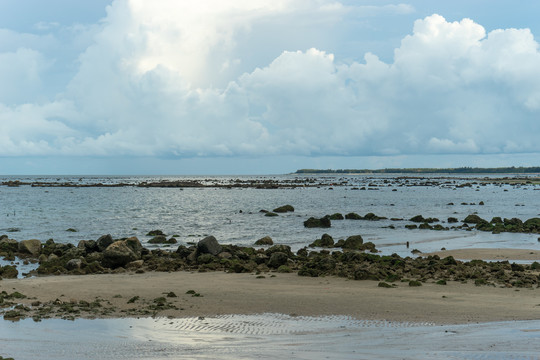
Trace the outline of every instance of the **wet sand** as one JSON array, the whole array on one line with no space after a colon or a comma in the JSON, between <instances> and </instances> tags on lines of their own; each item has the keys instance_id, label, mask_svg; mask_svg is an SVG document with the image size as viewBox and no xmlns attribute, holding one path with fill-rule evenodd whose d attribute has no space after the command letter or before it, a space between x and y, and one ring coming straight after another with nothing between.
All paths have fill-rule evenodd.
<instances>
[{"instance_id":1,"label":"wet sand","mask_svg":"<svg viewBox=\"0 0 540 360\"><path fill-rule=\"evenodd\" d=\"M252 274L231 274L218 272L198 273L179 272L173 273L162 273L151 272L142 274L133 273L77 276L55 276L24 279L0 280L0 291L12 292L17 291L29 297L18 301L29 305L34 301L46 302L58 299L62 302L76 303L82 300L90 302L99 297L112 310L106 314L80 315L75 317L136 317L136 312L153 304L153 300L174 291L177 297L166 297L167 303L177 308L155 311L153 316L178 318L235 314L279 313L296 316L346 315L357 319L444 324L464 324L478 322L540 319L540 291L536 289L515 289L450 282L446 285L426 283L419 287L409 287L407 282L396 283L395 288L380 288L377 281L357 281L333 277L317 278L301 277L295 274L266 274L264 279ZM137 301L127 302L135 296L139 297ZM187 293L193 289L199 296Z\"/></svg>"},{"instance_id":2,"label":"wet sand","mask_svg":"<svg viewBox=\"0 0 540 360\"><path fill-rule=\"evenodd\" d=\"M506 260L527 261L540 261L540 251L531 249L510 249L488 248L471 248L469 249L460 249L439 251L435 252L422 254L422 256L437 255L442 258L449 256L453 256L455 259L466 260L480 259L485 260L491 260L502 261Z\"/></svg>"}]
</instances>

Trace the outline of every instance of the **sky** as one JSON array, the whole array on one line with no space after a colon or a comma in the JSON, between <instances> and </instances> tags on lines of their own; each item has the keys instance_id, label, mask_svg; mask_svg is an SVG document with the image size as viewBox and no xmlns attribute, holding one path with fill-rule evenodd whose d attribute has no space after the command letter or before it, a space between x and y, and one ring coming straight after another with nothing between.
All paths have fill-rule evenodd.
<instances>
[{"instance_id":1,"label":"sky","mask_svg":"<svg viewBox=\"0 0 540 360\"><path fill-rule=\"evenodd\" d=\"M238 0L156 1L133 0L0 0L0 175L61 174L167 174L190 175L247 174L284 174L303 168L342 169L376 169L393 167L540 166L540 51L538 47L540 2L533 0L462 0L444 1L422 0Z\"/></svg>"}]
</instances>

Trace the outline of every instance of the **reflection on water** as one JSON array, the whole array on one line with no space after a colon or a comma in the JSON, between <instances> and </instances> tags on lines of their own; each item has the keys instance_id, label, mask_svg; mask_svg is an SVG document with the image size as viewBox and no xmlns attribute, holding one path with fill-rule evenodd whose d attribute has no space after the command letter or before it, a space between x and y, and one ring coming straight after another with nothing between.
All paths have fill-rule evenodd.
<instances>
[{"instance_id":1,"label":"reflection on water","mask_svg":"<svg viewBox=\"0 0 540 360\"><path fill-rule=\"evenodd\" d=\"M276 314L236 315L209 318L165 319L139 319L77 320L72 322L63 320L47 320L37 323L27 320L13 323L4 321L0 327L0 348L3 356L9 355L18 360L37 359L167 359L189 358L194 359L285 358L308 359L404 359L511 359L536 358L540 352L540 321L501 322L469 325L439 325L356 320L345 316L321 317L299 317Z\"/></svg>"}]
</instances>

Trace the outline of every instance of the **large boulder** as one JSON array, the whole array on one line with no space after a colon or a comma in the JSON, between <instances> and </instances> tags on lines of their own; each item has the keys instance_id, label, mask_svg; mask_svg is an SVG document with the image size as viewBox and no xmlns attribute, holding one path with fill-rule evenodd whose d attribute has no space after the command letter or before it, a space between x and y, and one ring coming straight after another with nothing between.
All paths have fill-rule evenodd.
<instances>
[{"instance_id":1,"label":"large boulder","mask_svg":"<svg viewBox=\"0 0 540 360\"><path fill-rule=\"evenodd\" d=\"M41 252L41 243L39 240L35 239L30 239L32 240L24 240L18 243L18 250L20 253L29 254L35 257L39 256Z\"/></svg>"},{"instance_id":2,"label":"large boulder","mask_svg":"<svg viewBox=\"0 0 540 360\"><path fill-rule=\"evenodd\" d=\"M204 254L206 253L211 254L215 256L219 254L222 250L222 248L220 244L219 244L214 236L209 236L199 241L197 245L197 249L200 254Z\"/></svg>"},{"instance_id":3,"label":"large boulder","mask_svg":"<svg viewBox=\"0 0 540 360\"><path fill-rule=\"evenodd\" d=\"M97 245L99 251L102 252L110 245L113 243L113 239L111 235L109 234L101 236L96 242L96 246Z\"/></svg>"},{"instance_id":4,"label":"large boulder","mask_svg":"<svg viewBox=\"0 0 540 360\"><path fill-rule=\"evenodd\" d=\"M280 252L276 252L271 255L269 260L267 264L269 268L276 268L276 270L279 266L287 264L288 258L287 254Z\"/></svg>"},{"instance_id":5,"label":"large boulder","mask_svg":"<svg viewBox=\"0 0 540 360\"><path fill-rule=\"evenodd\" d=\"M107 247L103 253L103 258L102 262L104 266L112 268L124 267L124 266L133 261L139 260L141 258L142 246L139 241L136 237L132 237L125 240L116 241Z\"/></svg>"},{"instance_id":6,"label":"large boulder","mask_svg":"<svg viewBox=\"0 0 540 360\"><path fill-rule=\"evenodd\" d=\"M347 249L354 249L358 250L362 249L363 241L363 240L362 236L358 235L352 235L354 236L349 236L345 241L342 247L342 248Z\"/></svg>"}]
</instances>

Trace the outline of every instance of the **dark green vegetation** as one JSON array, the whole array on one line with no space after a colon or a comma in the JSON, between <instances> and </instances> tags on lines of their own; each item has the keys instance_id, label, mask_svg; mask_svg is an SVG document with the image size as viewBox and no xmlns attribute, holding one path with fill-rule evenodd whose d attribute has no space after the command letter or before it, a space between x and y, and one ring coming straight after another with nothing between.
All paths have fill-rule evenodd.
<instances>
[{"instance_id":1,"label":"dark green vegetation","mask_svg":"<svg viewBox=\"0 0 540 360\"><path fill-rule=\"evenodd\" d=\"M366 169L339 169L335 170L327 169L301 169L294 172L297 174L372 174L370 173L379 174L433 174L437 173L446 174L523 174L540 173L540 167L514 167L484 168L462 167L460 168L392 168L372 170Z\"/></svg>"}]
</instances>

